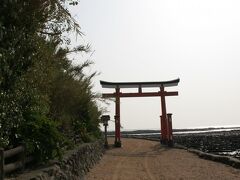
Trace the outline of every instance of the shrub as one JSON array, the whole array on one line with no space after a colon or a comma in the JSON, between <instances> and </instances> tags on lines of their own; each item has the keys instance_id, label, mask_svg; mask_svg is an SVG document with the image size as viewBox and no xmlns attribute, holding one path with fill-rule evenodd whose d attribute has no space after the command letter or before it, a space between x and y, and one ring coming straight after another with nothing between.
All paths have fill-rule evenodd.
<instances>
[{"instance_id":1,"label":"shrub","mask_svg":"<svg viewBox=\"0 0 240 180\"><path fill-rule=\"evenodd\" d=\"M22 125L19 129L19 134L21 134L21 138L26 144L27 149L29 154L33 154L35 158L36 158L41 161L46 161L50 159L52 159L56 157L61 157L62 153L62 152L61 148L66 140L64 138L62 134L58 131L56 123L46 117L42 116L38 114L28 114L26 118L26 123L22 124Z\"/></svg>"}]
</instances>

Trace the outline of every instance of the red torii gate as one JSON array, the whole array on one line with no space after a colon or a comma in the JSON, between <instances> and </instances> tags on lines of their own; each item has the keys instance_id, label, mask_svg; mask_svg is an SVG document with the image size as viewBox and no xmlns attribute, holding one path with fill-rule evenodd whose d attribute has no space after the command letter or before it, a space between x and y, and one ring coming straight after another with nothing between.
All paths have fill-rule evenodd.
<instances>
[{"instance_id":1,"label":"red torii gate","mask_svg":"<svg viewBox=\"0 0 240 180\"><path fill-rule=\"evenodd\" d=\"M165 96L177 96L178 92L176 91L172 92L168 92L163 88L168 87L177 86L180 80L179 78L174 80L169 81L153 82L113 82L99 81L103 88L114 88L116 92L114 93L106 93L102 94L103 99L104 98L115 98L115 146L117 147L121 147L120 122L120 98L125 97L147 97L160 96L161 98L162 115L160 116L161 122L161 143L164 144L172 145L173 144L172 135L172 120L171 115L173 114L167 114ZM134 93L124 93L120 92L121 87L122 88L138 88L138 92ZM156 92L142 92L142 88L157 88L155 87L160 87L160 91Z\"/></svg>"}]
</instances>

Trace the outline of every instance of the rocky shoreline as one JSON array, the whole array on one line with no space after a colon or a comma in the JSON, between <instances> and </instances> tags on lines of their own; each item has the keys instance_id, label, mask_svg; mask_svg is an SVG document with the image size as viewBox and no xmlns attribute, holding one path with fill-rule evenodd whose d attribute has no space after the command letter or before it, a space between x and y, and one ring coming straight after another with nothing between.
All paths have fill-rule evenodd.
<instances>
[{"instance_id":1,"label":"rocky shoreline","mask_svg":"<svg viewBox=\"0 0 240 180\"><path fill-rule=\"evenodd\" d=\"M212 132L207 133L189 134L184 134L174 135L174 142L182 145L187 147L188 148L192 148L200 150L204 152L212 153L217 154L232 156L240 159L240 131L238 130L234 130L232 131Z\"/></svg>"}]
</instances>

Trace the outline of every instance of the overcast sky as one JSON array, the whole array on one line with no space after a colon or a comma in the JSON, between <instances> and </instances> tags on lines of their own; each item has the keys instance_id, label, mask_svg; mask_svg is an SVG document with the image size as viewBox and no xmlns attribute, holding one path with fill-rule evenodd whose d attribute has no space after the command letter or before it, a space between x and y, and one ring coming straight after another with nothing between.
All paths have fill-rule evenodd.
<instances>
[{"instance_id":1,"label":"overcast sky","mask_svg":"<svg viewBox=\"0 0 240 180\"><path fill-rule=\"evenodd\" d=\"M94 52L91 58L96 64L91 68L102 73L94 80L96 92L107 92L99 85L99 80L112 81L159 81L170 80L180 77L179 87L165 89L171 91L179 91L179 96L170 97L166 98L168 113L173 113L173 128L184 128L217 126L240 125L240 25L240 0L234 0L130 0L81 0L78 6L71 8L71 13L79 23L85 35L82 39L90 44ZM121 123L124 129L160 129L159 117L161 113L160 97L152 98L133 98L121 99ZM107 108L113 120L114 114L114 105L112 102ZM114 124L110 122L110 129L114 128ZM85 59L81 56L76 58Z\"/></svg>"}]
</instances>

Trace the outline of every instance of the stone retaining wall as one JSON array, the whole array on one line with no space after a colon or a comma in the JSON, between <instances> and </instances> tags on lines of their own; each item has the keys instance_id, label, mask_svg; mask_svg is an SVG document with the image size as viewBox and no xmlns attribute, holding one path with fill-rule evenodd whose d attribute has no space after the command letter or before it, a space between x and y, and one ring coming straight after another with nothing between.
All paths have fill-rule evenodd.
<instances>
[{"instance_id":1,"label":"stone retaining wall","mask_svg":"<svg viewBox=\"0 0 240 180\"><path fill-rule=\"evenodd\" d=\"M100 160L102 155L103 155L104 149L103 142L102 140L98 140L97 142L84 144L77 147L73 150L68 151L64 156L62 161L55 161L51 166L41 169L25 173L15 178L11 178L11 180L84 180L84 175L88 172L90 168Z\"/></svg>"}]
</instances>

